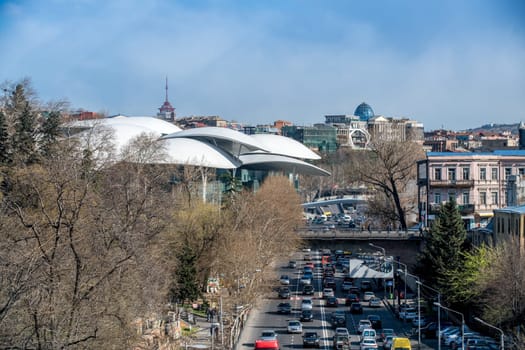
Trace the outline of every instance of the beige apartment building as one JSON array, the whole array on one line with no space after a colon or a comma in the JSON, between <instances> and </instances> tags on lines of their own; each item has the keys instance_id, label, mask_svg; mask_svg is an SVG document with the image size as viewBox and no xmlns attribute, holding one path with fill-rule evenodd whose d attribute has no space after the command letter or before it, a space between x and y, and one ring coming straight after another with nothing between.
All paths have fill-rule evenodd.
<instances>
[{"instance_id":1,"label":"beige apartment building","mask_svg":"<svg viewBox=\"0 0 525 350\"><path fill-rule=\"evenodd\" d=\"M518 197L513 193L523 186L510 181L525 174L525 150L499 150L491 152L467 152L463 153L443 152L428 152L425 160L418 161L418 192L420 221L429 226L439 211L440 205L454 197L456 201L467 229L486 226L493 214L495 209L506 207L509 199ZM520 203L511 203L515 205Z\"/></svg>"}]
</instances>

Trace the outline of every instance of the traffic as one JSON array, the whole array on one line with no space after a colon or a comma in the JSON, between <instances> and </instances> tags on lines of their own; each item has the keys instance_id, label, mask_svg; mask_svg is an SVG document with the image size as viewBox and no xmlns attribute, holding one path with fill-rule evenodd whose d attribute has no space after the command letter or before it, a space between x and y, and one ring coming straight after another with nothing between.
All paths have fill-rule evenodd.
<instances>
[{"instance_id":1,"label":"traffic","mask_svg":"<svg viewBox=\"0 0 525 350\"><path fill-rule=\"evenodd\" d=\"M423 340L420 345L419 349L438 349L436 324L418 317L412 305L406 303L397 308L388 303L384 293L388 291L381 281L371 278L352 278L345 261L352 252L322 250L312 251L306 249L295 253L290 261L276 268L275 284L271 295L259 305L258 310L251 315L249 324L245 328L236 349L256 349L313 348L352 350L392 349L409 350L418 348L418 337L414 335L418 322L423 322L420 327ZM453 324L443 321L441 325L442 349L457 348L460 331ZM464 339L465 345L472 344L464 349L496 349L490 341L472 340Z\"/></svg>"},{"instance_id":2,"label":"traffic","mask_svg":"<svg viewBox=\"0 0 525 350\"><path fill-rule=\"evenodd\" d=\"M315 348L358 349L362 350L379 349L389 349L393 339L397 339L399 347L403 342L406 346L405 333L410 331L411 325L401 323L383 303L383 291L373 279L353 279L343 264L338 264L345 256L345 252L339 251L337 255L329 251L306 251L294 253L293 259L277 269L276 283L274 294L260 305L260 312L253 316L255 325L246 329L244 339L238 347L254 349ZM264 337L265 332L273 332L276 336L270 340Z\"/></svg>"}]
</instances>

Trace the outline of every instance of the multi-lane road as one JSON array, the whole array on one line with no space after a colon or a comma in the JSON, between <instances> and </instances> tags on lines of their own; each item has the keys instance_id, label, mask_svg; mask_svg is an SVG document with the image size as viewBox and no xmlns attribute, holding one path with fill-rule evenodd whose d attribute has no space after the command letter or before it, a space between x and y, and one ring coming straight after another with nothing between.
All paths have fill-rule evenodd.
<instances>
[{"instance_id":1,"label":"multi-lane road","mask_svg":"<svg viewBox=\"0 0 525 350\"><path fill-rule=\"evenodd\" d=\"M380 308L368 308L368 302L363 302L361 293L361 302L363 306L363 314L350 314L349 306L345 306L345 298L346 292L341 291L341 286L343 279L343 274L339 272L334 273L337 286L336 292L339 302L339 307L327 307L322 296L323 270L320 263L321 255L320 251L313 251L309 253L315 265L314 270L314 278L312 282L316 293L312 296L303 296L300 278L305 262L303 258L304 252L296 252L293 257L298 263L296 269L288 268L287 262L282 262L282 266L277 266L275 274L275 292L263 299L252 312L237 344L237 350L253 350L255 341L260 335L263 330L271 329L277 332L281 348L303 348L302 334L287 334L288 320L301 318L301 301L304 297L313 299L314 305L313 310L314 320L310 322L303 322L303 332L314 331L318 333L321 339L321 348L327 349L332 348L332 338L334 334L334 328L330 322L330 315L337 310L344 311L346 316L346 327L351 335L351 350L359 349L359 336L357 332L357 327L360 319L366 319L368 315L374 314L381 317L383 328L393 328L398 336L405 336L406 333L410 333L412 328L410 324L404 323L395 318L392 313L382 301ZM277 292L280 275L289 275L291 295L289 300L279 299ZM292 313L283 315L278 313L278 303L288 300L292 305ZM374 291L377 296L383 300L383 289L375 287ZM430 349L434 348L422 344L421 349ZM378 340L378 348L382 350L383 344ZM360 281L355 279L354 284L359 287ZM417 341L412 340L415 349L417 347Z\"/></svg>"}]
</instances>

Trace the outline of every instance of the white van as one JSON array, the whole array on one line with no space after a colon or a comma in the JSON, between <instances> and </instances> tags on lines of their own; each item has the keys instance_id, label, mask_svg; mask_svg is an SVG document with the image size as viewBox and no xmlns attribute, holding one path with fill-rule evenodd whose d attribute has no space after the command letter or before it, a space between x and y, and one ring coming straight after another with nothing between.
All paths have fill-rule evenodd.
<instances>
[{"instance_id":1,"label":"white van","mask_svg":"<svg viewBox=\"0 0 525 350\"><path fill-rule=\"evenodd\" d=\"M361 341L366 338L374 339L375 340L377 335L375 330L370 328L366 328L368 329L364 329L361 334Z\"/></svg>"}]
</instances>

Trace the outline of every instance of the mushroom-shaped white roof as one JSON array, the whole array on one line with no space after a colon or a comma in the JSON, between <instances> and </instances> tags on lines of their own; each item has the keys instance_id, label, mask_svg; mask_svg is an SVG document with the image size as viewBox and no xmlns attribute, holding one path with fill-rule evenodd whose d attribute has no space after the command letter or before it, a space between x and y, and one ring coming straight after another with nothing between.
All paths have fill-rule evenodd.
<instances>
[{"instance_id":1,"label":"mushroom-shaped white roof","mask_svg":"<svg viewBox=\"0 0 525 350\"><path fill-rule=\"evenodd\" d=\"M187 129L161 137L164 139L173 138L190 138L210 143L223 149L235 156L247 152L260 150L267 151L257 140L245 134L228 128L212 127L204 127L200 128Z\"/></svg>"},{"instance_id":2,"label":"mushroom-shaped white roof","mask_svg":"<svg viewBox=\"0 0 525 350\"><path fill-rule=\"evenodd\" d=\"M234 158L229 154L216 146L196 140L187 138L171 138L158 141L164 145L167 155L166 161L162 163L199 166L223 169L233 169L238 168L241 164L238 160Z\"/></svg>"},{"instance_id":3,"label":"mushroom-shaped white roof","mask_svg":"<svg viewBox=\"0 0 525 350\"><path fill-rule=\"evenodd\" d=\"M317 154L301 143L291 138L278 135L268 134L255 134L250 136L255 139L271 153L276 154L302 159L306 159L317 160L322 158Z\"/></svg>"},{"instance_id":4,"label":"mushroom-shaped white roof","mask_svg":"<svg viewBox=\"0 0 525 350\"><path fill-rule=\"evenodd\" d=\"M109 126L116 125L132 125L143 128L145 132L153 132L158 135L158 137L176 132L181 131L181 128L169 122L153 117L136 117L116 116L118 117L84 120L71 122L66 125L67 127L78 128L90 128L99 125L105 125Z\"/></svg>"},{"instance_id":5,"label":"mushroom-shaped white roof","mask_svg":"<svg viewBox=\"0 0 525 350\"><path fill-rule=\"evenodd\" d=\"M242 163L241 169L242 168L254 170L286 171L308 175L329 176L330 173L316 166L294 158L284 156L265 153L253 153L251 154L244 154L239 157Z\"/></svg>"}]
</instances>

